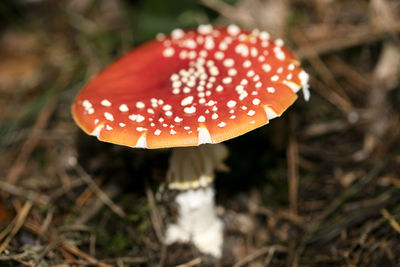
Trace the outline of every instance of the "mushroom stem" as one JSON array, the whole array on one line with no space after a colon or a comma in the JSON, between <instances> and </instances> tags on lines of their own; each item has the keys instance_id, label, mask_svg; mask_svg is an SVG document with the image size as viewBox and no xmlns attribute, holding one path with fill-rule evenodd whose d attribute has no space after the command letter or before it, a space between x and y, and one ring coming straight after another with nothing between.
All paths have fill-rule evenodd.
<instances>
[{"instance_id":1,"label":"mushroom stem","mask_svg":"<svg viewBox=\"0 0 400 267\"><path fill-rule=\"evenodd\" d=\"M176 242L191 242L203 253L212 255L217 258L220 258L222 253L223 233L223 223L217 216L215 211L214 190L212 186L212 182L215 176L215 170L225 171L229 169L223 164L223 160L227 157L228 152L225 146L221 144L213 144L209 145L202 145L198 147L175 148L172 152L168 174L169 189L179 190L175 200L178 206L179 214L176 223L167 225L166 237L165 241L167 245Z\"/></svg>"},{"instance_id":2,"label":"mushroom stem","mask_svg":"<svg viewBox=\"0 0 400 267\"><path fill-rule=\"evenodd\" d=\"M175 224L171 224L167 226L166 237L165 244L171 244L175 242L192 242L202 253L209 254L217 258L220 258L222 253L223 235L223 223L217 216L215 211L214 190L211 185L205 188L191 189L181 192L176 196L175 200L179 207L179 216Z\"/></svg>"}]
</instances>

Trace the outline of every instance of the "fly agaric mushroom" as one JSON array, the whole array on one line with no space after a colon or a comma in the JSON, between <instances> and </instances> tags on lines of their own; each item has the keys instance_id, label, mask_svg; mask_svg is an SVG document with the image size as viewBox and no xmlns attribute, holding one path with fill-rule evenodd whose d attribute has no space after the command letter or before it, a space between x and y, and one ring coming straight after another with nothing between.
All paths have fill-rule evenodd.
<instances>
[{"instance_id":1,"label":"fly agaric mushroom","mask_svg":"<svg viewBox=\"0 0 400 267\"><path fill-rule=\"evenodd\" d=\"M162 148L185 147L173 150L168 173L170 189L182 190L176 197L180 214L177 223L167 226L166 242L191 241L203 252L220 258L223 238L222 232L223 227L214 210L214 192L210 184L214 177L214 170L220 170L225 168L222 162L228 153L222 145L198 146L202 144L216 144L243 134L266 124L272 119L279 116L296 100L298 91L302 88L305 99L309 99L308 84L308 76L299 66L299 62L288 49L284 48L282 39L272 40L267 32L256 30L249 32L232 25L225 28L215 28L210 25L200 25L197 30L184 31L180 29L173 30L170 36L159 34L156 39L133 50L97 75L78 95L72 107L73 116L77 124L87 133L95 136L102 141L138 148Z\"/></svg>"}]
</instances>

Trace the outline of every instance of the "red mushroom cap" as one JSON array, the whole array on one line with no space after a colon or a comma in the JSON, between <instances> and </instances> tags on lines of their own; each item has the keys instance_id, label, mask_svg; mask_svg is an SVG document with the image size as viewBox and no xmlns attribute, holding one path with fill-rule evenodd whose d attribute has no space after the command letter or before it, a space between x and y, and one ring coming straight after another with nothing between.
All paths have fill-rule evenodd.
<instances>
[{"instance_id":1,"label":"red mushroom cap","mask_svg":"<svg viewBox=\"0 0 400 267\"><path fill-rule=\"evenodd\" d=\"M161 35L151 41L133 50L97 75L78 95L72 107L73 116L78 125L87 133L96 136L103 141L134 147L157 148L184 146L196 146L203 143L217 143L236 137L263 125L273 118L281 115L297 98L296 92L307 84L308 76L299 66L298 60L283 45L282 40L270 40L268 33L256 30L250 33L232 25L226 28L214 28L210 25L200 25L198 29L185 32L179 29L174 30L168 37Z\"/></svg>"}]
</instances>

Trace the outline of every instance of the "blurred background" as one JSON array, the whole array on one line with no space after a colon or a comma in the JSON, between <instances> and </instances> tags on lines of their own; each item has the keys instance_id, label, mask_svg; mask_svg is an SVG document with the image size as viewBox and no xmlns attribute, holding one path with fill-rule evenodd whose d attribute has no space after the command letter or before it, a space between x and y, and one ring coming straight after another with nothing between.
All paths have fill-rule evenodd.
<instances>
[{"instance_id":1,"label":"blurred background","mask_svg":"<svg viewBox=\"0 0 400 267\"><path fill-rule=\"evenodd\" d=\"M400 86L400 1L392 0L189 0L13 0L2 0L0 7L0 266L7 266L272 266L397 266L400 261ZM222 26L234 23L249 30L256 28L268 31L275 38L282 38L288 47L294 51L311 77L311 99L306 103L301 96L285 114L268 125L235 139L225 142L231 152L227 162L231 172L218 174L216 182L218 211L226 226L223 258L219 262L200 254L190 245L174 245L166 248L162 243L165 221L174 210L162 188L170 151L131 149L104 143L85 135L71 119L70 106L76 94L91 77L117 58L160 32L168 33L175 28L192 28L205 23Z\"/></svg>"}]
</instances>

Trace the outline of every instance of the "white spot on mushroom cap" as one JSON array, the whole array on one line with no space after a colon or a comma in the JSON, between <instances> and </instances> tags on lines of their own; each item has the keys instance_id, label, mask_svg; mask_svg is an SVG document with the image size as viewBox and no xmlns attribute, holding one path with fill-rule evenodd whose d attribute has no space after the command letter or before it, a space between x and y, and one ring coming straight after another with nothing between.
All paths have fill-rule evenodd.
<instances>
[{"instance_id":1,"label":"white spot on mushroom cap","mask_svg":"<svg viewBox=\"0 0 400 267\"><path fill-rule=\"evenodd\" d=\"M249 110L247 114L249 116L254 116L256 112L253 110Z\"/></svg>"},{"instance_id":2,"label":"white spot on mushroom cap","mask_svg":"<svg viewBox=\"0 0 400 267\"><path fill-rule=\"evenodd\" d=\"M279 80L279 76L277 75L273 75L270 80L274 82L275 82Z\"/></svg>"},{"instance_id":3,"label":"white spot on mushroom cap","mask_svg":"<svg viewBox=\"0 0 400 267\"><path fill-rule=\"evenodd\" d=\"M208 50L212 50L215 46L214 39L212 37L208 36L207 35L206 40L204 46L204 48Z\"/></svg>"},{"instance_id":4,"label":"white spot on mushroom cap","mask_svg":"<svg viewBox=\"0 0 400 267\"><path fill-rule=\"evenodd\" d=\"M235 107L237 103L235 102L237 101L231 100L227 102L227 107L231 108Z\"/></svg>"},{"instance_id":5,"label":"white spot on mushroom cap","mask_svg":"<svg viewBox=\"0 0 400 267\"><path fill-rule=\"evenodd\" d=\"M164 49L163 52L163 56L166 57L171 57L175 54L175 50L171 47L168 47Z\"/></svg>"},{"instance_id":6,"label":"white spot on mushroom cap","mask_svg":"<svg viewBox=\"0 0 400 267\"><path fill-rule=\"evenodd\" d=\"M110 107L111 106L111 102L109 100L105 99L101 101L101 105L103 106Z\"/></svg>"},{"instance_id":7,"label":"white spot on mushroom cap","mask_svg":"<svg viewBox=\"0 0 400 267\"><path fill-rule=\"evenodd\" d=\"M234 60L230 58L228 58L223 61L223 65L226 67L232 67L234 64Z\"/></svg>"},{"instance_id":8,"label":"white spot on mushroom cap","mask_svg":"<svg viewBox=\"0 0 400 267\"><path fill-rule=\"evenodd\" d=\"M266 72L270 72L271 70L271 66L270 65L266 63L267 64L263 64L262 67L262 69Z\"/></svg>"},{"instance_id":9,"label":"white spot on mushroom cap","mask_svg":"<svg viewBox=\"0 0 400 267\"><path fill-rule=\"evenodd\" d=\"M214 66L210 68L209 71L212 76L218 76L219 75L219 71L217 67L215 66Z\"/></svg>"},{"instance_id":10,"label":"white spot on mushroom cap","mask_svg":"<svg viewBox=\"0 0 400 267\"><path fill-rule=\"evenodd\" d=\"M279 47L282 47L284 45L284 41L281 39L279 38L275 40L275 45Z\"/></svg>"},{"instance_id":11,"label":"white spot on mushroom cap","mask_svg":"<svg viewBox=\"0 0 400 267\"><path fill-rule=\"evenodd\" d=\"M199 115L198 122L205 122L206 119L205 118L202 114L200 117Z\"/></svg>"},{"instance_id":12,"label":"white spot on mushroom cap","mask_svg":"<svg viewBox=\"0 0 400 267\"><path fill-rule=\"evenodd\" d=\"M251 77L255 75L254 69L253 71L252 69L248 71L246 75L248 76L246 77Z\"/></svg>"},{"instance_id":13,"label":"white spot on mushroom cap","mask_svg":"<svg viewBox=\"0 0 400 267\"><path fill-rule=\"evenodd\" d=\"M223 52L221 51L217 51L214 55L214 57L218 60L222 60L225 56Z\"/></svg>"},{"instance_id":14,"label":"white spot on mushroom cap","mask_svg":"<svg viewBox=\"0 0 400 267\"><path fill-rule=\"evenodd\" d=\"M191 39L187 39L186 41L185 39L183 46L189 49L195 49L197 47L197 43L195 41Z\"/></svg>"},{"instance_id":15,"label":"white spot on mushroom cap","mask_svg":"<svg viewBox=\"0 0 400 267\"><path fill-rule=\"evenodd\" d=\"M91 108L92 106L91 102L87 100L85 100L82 102L82 104L86 110L86 108Z\"/></svg>"},{"instance_id":16,"label":"white spot on mushroom cap","mask_svg":"<svg viewBox=\"0 0 400 267\"><path fill-rule=\"evenodd\" d=\"M139 122L143 122L145 120L144 116L138 115L137 114L137 118L136 121Z\"/></svg>"},{"instance_id":17,"label":"white spot on mushroom cap","mask_svg":"<svg viewBox=\"0 0 400 267\"><path fill-rule=\"evenodd\" d=\"M235 48L235 52L243 57L248 57L249 53L249 47L244 44L238 44Z\"/></svg>"},{"instance_id":18,"label":"white spot on mushroom cap","mask_svg":"<svg viewBox=\"0 0 400 267\"><path fill-rule=\"evenodd\" d=\"M175 73L170 76L170 80L173 82L174 81L178 81L179 79L179 75Z\"/></svg>"},{"instance_id":19,"label":"white spot on mushroom cap","mask_svg":"<svg viewBox=\"0 0 400 267\"><path fill-rule=\"evenodd\" d=\"M179 58L182 60L185 60L186 59L188 55L186 50L182 50L179 54Z\"/></svg>"},{"instance_id":20,"label":"white spot on mushroom cap","mask_svg":"<svg viewBox=\"0 0 400 267\"><path fill-rule=\"evenodd\" d=\"M184 109L184 112L188 114L192 114L196 112L196 108L193 106L189 107L185 107Z\"/></svg>"},{"instance_id":21,"label":"white spot on mushroom cap","mask_svg":"<svg viewBox=\"0 0 400 267\"><path fill-rule=\"evenodd\" d=\"M208 106L212 106L216 104L218 102L211 100L209 100L206 105Z\"/></svg>"},{"instance_id":22,"label":"white spot on mushroom cap","mask_svg":"<svg viewBox=\"0 0 400 267\"><path fill-rule=\"evenodd\" d=\"M236 25L232 24L227 27L227 32L231 35L235 36L239 34L240 32L240 28Z\"/></svg>"},{"instance_id":23,"label":"white spot on mushroom cap","mask_svg":"<svg viewBox=\"0 0 400 267\"><path fill-rule=\"evenodd\" d=\"M268 32L262 31L261 31L259 35L260 39L264 41L265 41L269 40L270 36Z\"/></svg>"},{"instance_id":24,"label":"white spot on mushroom cap","mask_svg":"<svg viewBox=\"0 0 400 267\"><path fill-rule=\"evenodd\" d=\"M122 112L128 112L129 110L128 106L126 104L122 104L119 106L119 110Z\"/></svg>"},{"instance_id":25,"label":"white spot on mushroom cap","mask_svg":"<svg viewBox=\"0 0 400 267\"><path fill-rule=\"evenodd\" d=\"M192 96L187 96L189 97L185 97L181 102L181 106L186 106L192 104L194 97Z\"/></svg>"},{"instance_id":26,"label":"white spot on mushroom cap","mask_svg":"<svg viewBox=\"0 0 400 267\"><path fill-rule=\"evenodd\" d=\"M283 51L279 51L275 53L276 58L282 61L284 60L286 56L285 57L285 53Z\"/></svg>"},{"instance_id":27,"label":"white spot on mushroom cap","mask_svg":"<svg viewBox=\"0 0 400 267\"><path fill-rule=\"evenodd\" d=\"M256 47L251 47L250 51L250 55L253 57L256 57L258 55L258 51Z\"/></svg>"},{"instance_id":28,"label":"white spot on mushroom cap","mask_svg":"<svg viewBox=\"0 0 400 267\"><path fill-rule=\"evenodd\" d=\"M230 68L228 71L228 75L231 76L233 76L237 75L237 70L233 68Z\"/></svg>"},{"instance_id":29,"label":"white spot on mushroom cap","mask_svg":"<svg viewBox=\"0 0 400 267\"><path fill-rule=\"evenodd\" d=\"M254 99L253 99L252 103L255 105L259 105L261 101L259 100L261 99L256 98Z\"/></svg>"},{"instance_id":30,"label":"white spot on mushroom cap","mask_svg":"<svg viewBox=\"0 0 400 267\"><path fill-rule=\"evenodd\" d=\"M145 104L143 102L139 101L137 102L136 103L136 107L140 109L144 108L145 106Z\"/></svg>"},{"instance_id":31,"label":"white spot on mushroom cap","mask_svg":"<svg viewBox=\"0 0 400 267\"><path fill-rule=\"evenodd\" d=\"M172 38L175 39L179 39L183 37L184 35L184 31L181 29L174 29L171 33Z\"/></svg>"},{"instance_id":32,"label":"white spot on mushroom cap","mask_svg":"<svg viewBox=\"0 0 400 267\"><path fill-rule=\"evenodd\" d=\"M206 58L208 54L208 52L204 50L202 50L199 52L199 56L203 58Z\"/></svg>"},{"instance_id":33,"label":"white spot on mushroom cap","mask_svg":"<svg viewBox=\"0 0 400 267\"><path fill-rule=\"evenodd\" d=\"M108 112L105 112L104 115L105 118L110 121L114 121L114 118L112 114Z\"/></svg>"},{"instance_id":34,"label":"white spot on mushroom cap","mask_svg":"<svg viewBox=\"0 0 400 267\"><path fill-rule=\"evenodd\" d=\"M275 88L273 87L267 87L267 92L270 93L274 93L275 92Z\"/></svg>"},{"instance_id":35,"label":"white spot on mushroom cap","mask_svg":"<svg viewBox=\"0 0 400 267\"><path fill-rule=\"evenodd\" d=\"M172 85L173 88L179 88L182 84L183 83L179 80L177 80L173 82Z\"/></svg>"},{"instance_id":36,"label":"white spot on mushroom cap","mask_svg":"<svg viewBox=\"0 0 400 267\"><path fill-rule=\"evenodd\" d=\"M243 67L245 68L249 68L251 65L251 61L249 60L245 60L243 63Z\"/></svg>"},{"instance_id":37,"label":"white spot on mushroom cap","mask_svg":"<svg viewBox=\"0 0 400 267\"><path fill-rule=\"evenodd\" d=\"M228 44L225 42L221 42L219 45L219 49L224 51L228 49Z\"/></svg>"},{"instance_id":38,"label":"white spot on mushroom cap","mask_svg":"<svg viewBox=\"0 0 400 267\"><path fill-rule=\"evenodd\" d=\"M232 82L232 78L230 77L227 77L223 78L222 82L225 84L228 84Z\"/></svg>"},{"instance_id":39,"label":"white spot on mushroom cap","mask_svg":"<svg viewBox=\"0 0 400 267\"><path fill-rule=\"evenodd\" d=\"M245 91L241 91L243 92L240 92L239 99L241 101L247 97L248 95L249 94Z\"/></svg>"},{"instance_id":40,"label":"white spot on mushroom cap","mask_svg":"<svg viewBox=\"0 0 400 267\"><path fill-rule=\"evenodd\" d=\"M218 85L215 90L218 92L222 92L224 88L222 87L224 86Z\"/></svg>"},{"instance_id":41,"label":"white spot on mushroom cap","mask_svg":"<svg viewBox=\"0 0 400 267\"><path fill-rule=\"evenodd\" d=\"M167 111L171 110L172 106L168 104L164 105L162 109L165 111Z\"/></svg>"},{"instance_id":42,"label":"white spot on mushroom cap","mask_svg":"<svg viewBox=\"0 0 400 267\"><path fill-rule=\"evenodd\" d=\"M210 34L213 30L213 29L212 25L208 24L204 25L206 24L203 24L198 26L198 31L200 34L204 34L205 35Z\"/></svg>"}]
</instances>

